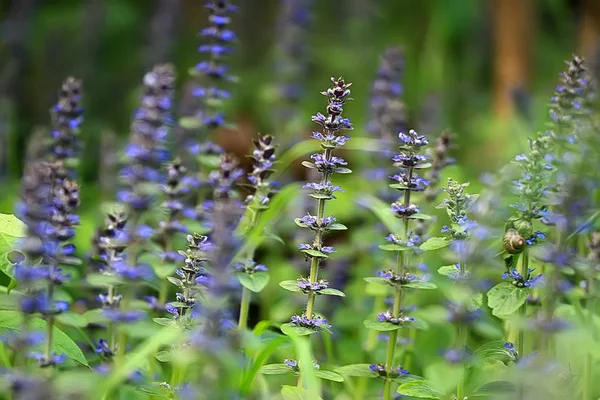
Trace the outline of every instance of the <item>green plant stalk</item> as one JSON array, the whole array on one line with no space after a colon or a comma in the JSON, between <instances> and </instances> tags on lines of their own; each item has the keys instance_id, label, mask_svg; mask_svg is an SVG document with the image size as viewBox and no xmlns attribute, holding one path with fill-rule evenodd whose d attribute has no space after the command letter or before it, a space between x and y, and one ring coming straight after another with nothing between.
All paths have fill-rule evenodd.
<instances>
[{"instance_id":1,"label":"green plant stalk","mask_svg":"<svg viewBox=\"0 0 600 400\"><path fill-rule=\"evenodd\" d=\"M311 264L309 278L310 283L314 283L318 280L319 260L317 257L311 257ZM306 315L308 318L312 318L315 298L315 294L311 291L308 295L308 298L306 310ZM325 199L318 199L317 221L321 222L324 216L325 204ZM322 243L322 232L319 228L316 233L314 243L321 247ZM326 158L330 158L331 151L330 153L329 149L326 153ZM323 181L327 181L327 175L324 175Z\"/></svg>"},{"instance_id":2,"label":"green plant stalk","mask_svg":"<svg viewBox=\"0 0 600 400\"><path fill-rule=\"evenodd\" d=\"M50 314L47 318L45 343L44 350L44 358L48 361L50 360L52 351L53 332L54 320L54 315ZM47 292L47 296L49 304L53 304L54 290L54 284L49 282ZM52 264L50 267L49 275L52 276L53 274L54 267Z\"/></svg>"},{"instance_id":3,"label":"green plant stalk","mask_svg":"<svg viewBox=\"0 0 600 400\"><path fill-rule=\"evenodd\" d=\"M525 247L522 254L521 261L521 269L520 274L526 279L528 278L529 260L529 249ZM518 331L517 346L518 356L523 358L525 350L525 333L523 328L519 325ZM518 322L521 326L525 318L527 310L527 302L525 302L519 310L519 316L521 317L521 321ZM522 381L518 388L518 399L523 399L524 385Z\"/></svg>"},{"instance_id":4,"label":"green plant stalk","mask_svg":"<svg viewBox=\"0 0 600 400\"><path fill-rule=\"evenodd\" d=\"M589 351L584 358L583 385L583 391L582 400L592 399L594 382L593 381L593 359ZM590 278L588 278L588 310L586 323L588 331L588 336L591 342L595 339L594 330L594 315L596 304L595 295L594 293L593 274L590 274Z\"/></svg>"},{"instance_id":5,"label":"green plant stalk","mask_svg":"<svg viewBox=\"0 0 600 400\"><path fill-rule=\"evenodd\" d=\"M240 311L238 325L239 329L247 329L247 324L250 302L251 298L251 294L250 290L245 287L242 287L242 295L240 307Z\"/></svg>"},{"instance_id":6,"label":"green plant stalk","mask_svg":"<svg viewBox=\"0 0 600 400\"><path fill-rule=\"evenodd\" d=\"M458 325L457 340L458 347L465 349L468 337L468 326L463 324ZM463 400L465 394L464 386L465 382L464 375L459 381L457 385L457 389L456 394L457 400Z\"/></svg>"},{"instance_id":7,"label":"green plant stalk","mask_svg":"<svg viewBox=\"0 0 600 400\"><path fill-rule=\"evenodd\" d=\"M386 356L386 362L385 366L387 372L391 369L394 358L395 349L397 342L398 334L398 330L394 330L390 334ZM394 286L394 292L393 315L395 318L399 317L402 304L402 290L400 286ZM406 262L404 252L398 252L397 259L397 266L396 273L400 275L404 274L406 265ZM392 381L386 378L384 382L383 400L388 400L392 398ZM407 217L403 218L404 226L403 240L408 238L409 221ZM404 190L404 204L406 208L410 203L410 190ZM411 181L413 172L413 168L411 166L408 170L408 181Z\"/></svg>"}]
</instances>

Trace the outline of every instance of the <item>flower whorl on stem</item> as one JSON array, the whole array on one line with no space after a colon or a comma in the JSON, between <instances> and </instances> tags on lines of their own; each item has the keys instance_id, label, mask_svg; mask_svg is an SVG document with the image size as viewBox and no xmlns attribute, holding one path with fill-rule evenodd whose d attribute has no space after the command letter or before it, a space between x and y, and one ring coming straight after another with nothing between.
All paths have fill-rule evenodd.
<instances>
[{"instance_id":1,"label":"flower whorl on stem","mask_svg":"<svg viewBox=\"0 0 600 400\"><path fill-rule=\"evenodd\" d=\"M333 150L344 145L349 137L336 134L342 130L352 130L352 125L348 119L342 117L343 105L349 99L351 83L346 83L341 77L337 79L331 78L334 86L321 93L328 97L327 116L318 113L311 119L322 127L322 132L314 132L312 137L321 141L323 152L311 155L313 162L302 162L305 167L317 170L321 175L321 182L307 183L304 187L314 190L310 195L318 201L316 216L307 215L303 218L296 218L296 224L304 228L309 228L317 232L313 244L299 244L299 248L311 262L309 281L311 285L318 281L318 269L321 262L329 256L326 255L335 251L332 246L323 246L323 237L329 231L335 229L346 229L342 224L334 224L336 218L330 217L324 217L326 201L335 199L334 191L342 191L340 187L331 184L330 177L333 173L348 173L352 171L344 167L347 163L344 159L332 155ZM314 308L315 292L309 289L306 311L300 316L292 316L291 325L316 330L329 327L326 321L320 317L314 315Z\"/></svg>"}]
</instances>

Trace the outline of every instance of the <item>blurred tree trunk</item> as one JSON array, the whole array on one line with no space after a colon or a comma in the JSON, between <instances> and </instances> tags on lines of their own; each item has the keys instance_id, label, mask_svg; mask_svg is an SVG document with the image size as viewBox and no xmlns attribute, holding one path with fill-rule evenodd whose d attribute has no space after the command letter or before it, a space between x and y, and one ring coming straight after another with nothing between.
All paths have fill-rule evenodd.
<instances>
[{"instance_id":1,"label":"blurred tree trunk","mask_svg":"<svg viewBox=\"0 0 600 400\"><path fill-rule=\"evenodd\" d=\"M495 55L494 60L494 113L501 118L509 117L514 111L513 98L512 94L515 89L521 87L526 87L529 80L531 58L533 26L532 11L532 0L493 0L493 38Z\"/></svg>"},{"instance_id":2,"label":"blurred tree trunk","mask_svg":"<svg viewBox=\"0 0 600 400\"><path fill-rule=\"evenodd\" d=\"M1 50L4 62L0 70L0 103L2 103L2 112L0 116L3 120L0 124L0 178L7 177L11 164L19 164L24 140L22 135L16 134L14 138L16 143L12 143L9 136L12 132L23 132L19 124L23 116L22 110L19 106L23 104L25 96L25 76L28 64L28 55L26 43L28 39L30 23L35 7L36 0L21 0L12 3L0 30L4 43ZM9 153L13 153L10 161Z\"/></svg>"},{"instance_id":3,"label":"blurred tree trunk","mask_svg":"<svg viewBox=\"0 0 600 400\"><path fill-rule=\"evenodd\" d=\"M582 10L582 15L581 26L579 36L579 54L580 54L586 57L593 57L597 51L596 49L600 41L600 0L584 0Z\"/></svg>"}]
</instances>

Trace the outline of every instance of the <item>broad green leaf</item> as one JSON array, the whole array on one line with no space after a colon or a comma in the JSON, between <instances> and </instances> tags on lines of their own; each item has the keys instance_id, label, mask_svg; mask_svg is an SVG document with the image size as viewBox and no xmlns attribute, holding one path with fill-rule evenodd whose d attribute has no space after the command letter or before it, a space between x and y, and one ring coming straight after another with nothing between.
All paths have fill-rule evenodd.
<instances>
[{"instance_id":1,"label":"broad green leaf","mask_svg":"<svg viewBox=\"0 0 600 400\"><path fill-rule=\"evenodd\" d=\"M336 296L345 297L345 295L342 291L332 288L328 288L320 290L316 293L323 295L331 295Z\"/></svg>"},{"instance_id":2,"label":"broad green leaf","mask_svg":"<svg viewBox=\"0 0 600 400\"><path fill-rule=\"evenodd\" d=\"M340 167L338 168L336 168L334 172L336 173L343 174L348 174L352 173L352 170L348 168Z\"/></svg>"},{"instance_id":3,"label":"broad green leaf","mask_svg":"<svg viewBox=\"0 0 600 400\"><path fill-rule=\"evenodd\" d=\"M171 326L175 324L175 320L174 320L170 318L153 318L153 321L158 324L164 326Z\"/></svg>"},{"instance_id":4,"label":"broad green leaf","mask_svg":"<svg viewBox=\"0 0 600 400\"><path fill-rule=\"evenodd\" d=\"M64 354L69 358L86 366L90 366L81 350L70 337L57 327L53 327L53 333L52 350L57 354ZM4 311L0 313L0 336L5 336L7 333L18 334L23 330L23 321L22 314L17 311ZM27 328L31 331L36 331L45 332L47 324L45 320L35 317L29 319Z\"/></svg>"},{"instance_id":5,"label":"broad green leaf","mask_svg":"<svg viewBox=\"0 0 600 400\"><path fill-rule=\"evenodd\" d=\"M430 237L425 243L421 244L420 249L422 250L429 251L436 250L447 247L452 241L453 240L449 237Z\"/></svg>"},{"instance_id":6,"label":"broad green leaf","mask_svg":"<svg viewBox=\"0 0 600 400\"><path fill-rule=\"evenodd\" d=\"M320 331L324 331L330 333L332 332L328 328L322 327L315 329L304 327L289 323L284 323L286 324L282 324L280 328L285 335L290 336L304 336L319 332Z\"/></svg>"},{"instance_id":7,"label":"broad green leaf","mask_svg":"<svg viewBox=\"0 0 600 400\"><path fill-rule=\"evenodd\" d=\"M392 331L400 329L404 327L403 325L398 325L387 322L382 322L370 320L365 320L363 323L366 328L371 329L382 332Z\"/></svg>"},{"instance_id":8,"label":"broad green leaf","mask_svg":"<svg viewBox=\"0 0 600 400\"><path fill-rule=\"evenodd\" d=\"M173 358L173 355L171 351L165 351L167 350L163 351L160 351L155 354L155 357L158 361L163 362L171 362Z\"/></svg>"},{"instance_id":9,"label":"broad green leaf","mask_svg":"<svg viewBox=\"0 0 600 400\"><path fill-rule=\"evenodd\" d=\"M335 372L345 376L356 377L361 377L376 378L380 376L375 372L370 369L370 364L362 363L364 364L352 364L340 367L335 369Z\"/></svg>"},{"instance_id":10,"label":"broad green leaf","mask_svg":"<svg viewBox=\"0 0 600 400\"><path fill-rule=\"evenodd\" d=\"M436 285L430 282L422 281L412 281L414 282L410 282L400 285L405 288L422 289L436 289L437 287Z\"/></svg>"},{"instance_id":11,"label":"broad green leaf","mask_svg":"<svg viewBox=\"0 0 600 400\"><path fill-rule=\"evenodd\" d=\"M427 220L431 220L433 217L427 214L418 213L409 216L408 219L414 219Z\"/></svg>"},{"instance_id":12,"label":"broad green leaf","mask_svg":"<svg viewBox=\"0 0 600 400\"><path fill-rule=\"evenodd\" d=\"M69 326L73 326L82 328L88 326L88 320L85 315L80 314L70 311L66 311L56 316L56 320L60 323Z\"/></svg>"},{"instance_id":13,"label":"broad green leaf","mask_svg":"<svg viewBox=\"0 0 600 400\"><path fill-rule=\"evenodd\" d=\"M236 273L236 276L241 284L245 287L253 292L257 293L263 290L266 286L270 280L270 276L268 272L264 271L260 271L252 274L248 274L243 272Z\"/></svg>"},{"instance_id":14,"label":"broad green leaf","mask_svg":"<svg viewBox=\"0 0 600 400\"><path fill-rule=\"evenodd\" d=\"M348 228L344 225L340 223L333 223L327 226L328 231L329 230L347 230Z\"/></svg>"},{"instance_id":15,"label":"broad green leaf","mask_svg":"<svg viewBox=\"0 0 600 400\"><path fill-rule=\"evenodd\" d=\"M315 374L318 378L332 381L337 382L343 382L344 380L342 376L336 373L331 371L322 370L319 370L315 371Z\"/></svg>"},{"instance_id":16,"label":"broad green leaf","mask_svg":"<svg viewBox=\"0 0 600 400\"><path fill-rule=\"evenodd\" d=\"M445 361L441 361L432 363L426 366L424 373L427 381L431 382L434 388L441 393L447 393L453 390L464 379L465 373L465 369L464 365L458 364L450 364Z\"/></svg>"},{"instance_id":17,"label":"broad green leaf","mask_svg":"<svg viewBox=\"0 0 600 400\"><path fill-rule=\"evenodd\" d=\"M477 388L473 392L469 397L486 397L498 395L504 395L514 393L516 392L516 386L512 382L506 381L493 381L485 384Z\"/></svg>"},{"instance_id":18,"label":"broad green leaf","mask_svg":"<svg viewBox=\"0 0 600 400\"><path fill-rule=\"evenodd\" d=\"M309 249L307 250L300 250L304 253L312 257L323 258L328 258L328 256L326 254L316 250Z\"/></svg>"},{"instance_id":19,"label":"broad green leaf","mask_svg":"<svg viewBox=\"0 0 600 400\"><path fill-rule=\"evenodd\" d=\"M93 309L85 312L83 315L85 317L88 324L93 324L104 323L108 321L102 309Z\"/></svg>"},{"instance_id":20,"label":"broad green leaf","mask_svg":"<svg viewBox=\"0 0 600 400\"><path fill-rule=\"evenodd\" d=\"M12 214L0 214L0 270L13 280L14 280L13 268L15 260L8 256L15 250L16 243L19 238L25 237L26 233L26 225Z\"/></svg>"},{"instance_id":21,"label":"broad green leaf","mask_svg":"<svg viewBox=\"0 0 600 400\"><path fill-rule=\"evenodd\" d=\"M401 394L405 396L418 398L429 399L440 399L442 395L434 388L432 383L428 381L424 380L413 380L415 381L406 382L399 386L397 393Z\"/></svg>"},{"instance_id":22,"label":"broad green leaf","mask_svg":"<svg viewBox=\"0 0 600 400\"><path fill-rule=\"evenodd\" d=\"M362 278L367 282L380 285L390 286L389 280L386 279L381 277L364 277L366 278Z\"/></svg>"},{"instance_id":23,"label":"broad green leaf","mask_svg":"<svg viewBox=\"0 0 600 400\"><path fill-rule=\"evenodd\" d=\"M495 340L487 343L481 346L474 351L474 357L479 360L486 362L492 362L501 361L502 363L507 364L515 360L513 356L504 346L506 342L503 340Z\"/></svg>"},{"instance_id":24,"label":"broad green leaf","mask_svg":"<svg viewBox=\"0 0 600 400\"><path fill-rule=\"evenodd\" d=\"M492 314L499 317L502 316L509 316L515 312L526 302L528 295L528 289L524 288L519 288L513 285L509 282L504 281L498 284L488 291L488 305L492 310Z\"/></svg>"},{"instance_id":25,"label":"broad green leaf","mask_svg":"<svg viewBox=\"0 0 600 400\"><path fill-rule=\"evenodd\" d=\"M302 292L302 290L298 285L298 281L296 280L286 280L284 281L279 282L280 286L285 289L294 292Z\"/></svg>"},{"instance_id":26,"label":"broad green leaf","mask_svg":"<svg viewBox=\"0 0 600 400\"><path fill-rule=\"evenodd\" d=\"M212 155L202 154L197 157L198 162L203 166L209 169L217 169L221 162L221 156L217 155Z\"/></svg>"},{"instance_id":27,"label":"broad green leaf","mask_svg":"<svg viewBox=\"0 0 600 400\"><path fill-rule=\"evenodd\" d=\"M291 369L288 365L281 363L277 363L279 364L270 364L262 366L259 370L260 373L269 375L288 374L292 374L293 372L292 367Z\"/></svg>"},{"instance_id":28,"label":"broad green leaf","mask_svg":"<svg viewBox=\"0 0 600 400\"><path fill-rule=\"evenodd\" d=\"M382 250L387 251L404 251L409 250L414 248L406 246L405 245L397 244L383 244L385 245L381 245L377 246Z\"/></svg>"},{"instance_id":29,"label":"broad green leaf","mask_svg":"<svg viewBox=\"0 0 600 400\"><path fill-rule=\"evenodd\" d=\"M445 276L452 278L457 278L460 274L460 272L458 268L457 269L455 265L447 265L445 266L439 267L437 271L440 275Z\"/></svg>"}]
</instances>

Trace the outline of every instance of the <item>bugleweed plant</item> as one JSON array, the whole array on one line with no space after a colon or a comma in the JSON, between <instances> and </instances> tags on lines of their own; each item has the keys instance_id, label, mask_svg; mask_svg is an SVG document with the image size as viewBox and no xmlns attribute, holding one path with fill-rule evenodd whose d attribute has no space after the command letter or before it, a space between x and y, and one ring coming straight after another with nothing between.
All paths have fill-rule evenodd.
<instances>
[{"instance_id":1,"label":"bugleweed plant","mask_svg":"<svg viewBox=\"0 0 600 400\"><path fill-rule=\"evenodd\" d=\"M191 70L197 102L193 115L177 115L176 66L159 63L142 76L138 104L132 115L130 134L119 155L118 187L114 201L97 205L86 193L91 184L78 180L79 151L84 145L82 81L67 78L51 111L51 129L38 155L26 164L13 214L0 214L0 397L4 399L304 399L444 399L595 400L600 397L598 279L600 256L599 198L600 132L595 85L582 58L573 57L550 98L548 128L521 142L524 150L492 180L496 185L467 184L453 162L461 166L460 134L408 131L410 111L401 99L405 58L396 46L385 52L372 89L370 130L356 128L349 120L350 83L339 77L322 93L328 101L324 112L311 117L318 127L310 139L302 140L300 129L290 150L277 150L286 139L279 131L256 135L246 164L212 143L236 129L224 101L237 95L226 88L233 79L225 62L235 40L230 17L237 7L224 0L207 2L208 25L200 31L202 60ZM310 2L284 2L282 39L272 61L282 67L273 82L262 82L265 87L282 86L284 95L269 125L296 132L295 114L308 121L298 105L314 97L304 88L305 62L312 49L305 40ZM310 171L302 183L292 181L295 161ZM311 208L307 215L295 214L307 197ZM98 227L81 210L88 208L98 217ZM370 85L356 76L355 85ZM174 137L183 129L185 141Z\"/></svg>"}]
</instances>

